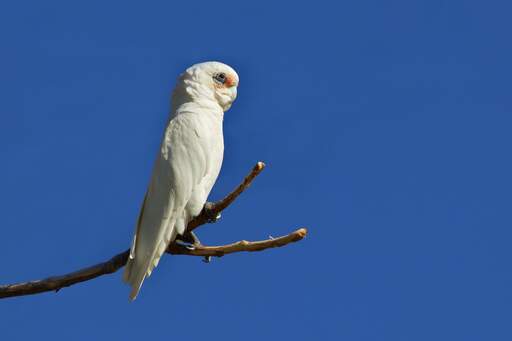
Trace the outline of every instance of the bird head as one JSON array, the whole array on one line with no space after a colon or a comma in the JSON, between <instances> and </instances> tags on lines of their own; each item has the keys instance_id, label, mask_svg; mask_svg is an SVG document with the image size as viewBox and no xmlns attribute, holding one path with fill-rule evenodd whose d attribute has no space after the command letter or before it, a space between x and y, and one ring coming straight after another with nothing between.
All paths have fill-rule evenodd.
<instances>
[{"instance_id":1,"label":"bird head","mask_svg":"<svg viewBox=\"0 0 512 341\"><path fill-rule=\"evenodd\" d=\"M180 78L182 84L185 85L188 94L194 98L199 100L203 99L215 101L221 107L223 111L227 111L231 106L237 95L237 87L240 79L234 69L227 65L219 62L212 61L196 64L188 68Z\"/></svg>"}]
</instances>

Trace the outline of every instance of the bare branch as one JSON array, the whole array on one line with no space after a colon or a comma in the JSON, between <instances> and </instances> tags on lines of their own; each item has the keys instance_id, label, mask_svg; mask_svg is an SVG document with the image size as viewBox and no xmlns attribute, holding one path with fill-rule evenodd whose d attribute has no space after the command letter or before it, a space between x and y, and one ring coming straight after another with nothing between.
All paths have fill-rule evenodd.
<instances>
[{"instance_id":1,"label":"bare branch","mask_svg":"<svg viewBox=\"0 0 512 341\"><path fill-rule=\"evenodd\" d=\"M90 280L103 275L110 274L115 272L125 265L129 254L129 249L116 255L109 260L65 275L50 277L45 279L0 286L0 298L28 295L51 291L57 291L63 288L82 282ZM277 238L272 238L265 240L252 242L246 241L241 241L231 244L219 246L212 246L196 245L193 250L176 243L172 243L167 250L167 253L193 256L220 257L226 254L248 251L251 252L264 250L269 248L280 247L301 240L306 236L307 232L306 228L301 228L287 235ZM256 176L262 171L265 166L263 162L258 162L239 186L223 199L215 203L207 203L200 214L187 225L187 231L191 231L201 225L207 223L210 219L214 218L222 211L230 205L244 190L248 188Z\"/></svg>"},{"instance_id":2,"label":"bare branch","mask_svg":"<svg viewBox=\"0 0 512 341\"><path fill-rule=\"evenodd\" d=\"M221 257L227 254L239 252L250 252L261 251L270 248L281 247L293 242L297 242L305 237L307 233L307 228L301 228L287 235L281 237L258 241L252 241L254 242L243 240L230 244L218 246L205 246L203 245L195 246L194 249L190 249L179 244L174 243L170 245L167 251L168 253L186 255L212 257Z\"/></svg>"},{"instance_id":3,"label":"bare branch","mask_svg":"<svg viewBox=\"0 0 512 341\"><path fill-rule=\"evenodd\" d=\"M103 275L114 273L125 265L130 251L126 250L107 261L65 275L46 278L46 279L0 286L0 298L28 295L51 291L57 291L63 288L82 282L90 280ZM226 254L248 251L248 252L261 251L270 248L280 247L301 240L306 236L307 231L304 227L287 235L277 238L254 242L242 241L226 245L218 246L197 246L192 250L175 243L171 244L167 252L175 255L204 256L220 257Z\"/></svg>"},{"instance_id":4,"label":"bare branch","mask_svg":"<svg viewBox=\"0 0 512 341\"><path fill-rule=\"evenodd\" d=\"M94 265L90 267L79 270L75 272L59 276L50 277L45 279L0 286L0 298L28 295L51 291L58 291L63 288L78 283L90 280L100 276L116 272L120 268L126 264L129 253L129 249L104 262Z\"/></svg>"},{"instance_id":5,"label":"bare branch","mask_svg":"<svg viewBox=\"0 0 512 341\"><path fill-rule=\"evenodd\" d=\"M226 208L243 192L248 188L249 188L252 182L261 172L265 168L265 164L261 161L256 164L248 175L244 179L241 184L225 197L221 200L215 203L207 203L200 214L187 224L187 231L191 231L199 226L206 223L212 219L216 218L218 214Z\"/></svg>"}]
</instances>

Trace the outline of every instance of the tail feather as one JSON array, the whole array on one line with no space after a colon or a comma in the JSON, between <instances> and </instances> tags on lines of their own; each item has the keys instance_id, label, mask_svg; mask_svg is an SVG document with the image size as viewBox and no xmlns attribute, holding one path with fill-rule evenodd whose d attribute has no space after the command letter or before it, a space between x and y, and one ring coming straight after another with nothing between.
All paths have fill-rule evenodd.
<instances>
[{"instance_id":1,"label":"tail feather","mask_svg":"<svg viewBox=\"0 0 512 341\"><path fill-rule=\"evenodd\" d=\"M132 246L134 253L131 253L127 263L123 277L123 280L130 285L132 289L129 296L131 301L135 300L146 277L150 276L153 270L158 264L160 259L170 242L175 239L177 232L174 226L174 221L169 223L162 239L155 248L151 257L144 259L142 255L138 257L136 245ZM136 238L134 238L134 243L136 242Z\"/></svg>"}]
</instances>

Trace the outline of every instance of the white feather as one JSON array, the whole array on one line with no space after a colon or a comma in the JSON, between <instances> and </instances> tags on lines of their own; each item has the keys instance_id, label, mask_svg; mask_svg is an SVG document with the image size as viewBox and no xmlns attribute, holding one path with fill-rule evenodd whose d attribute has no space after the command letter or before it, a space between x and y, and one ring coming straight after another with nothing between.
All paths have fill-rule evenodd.
<instances>
[{"instance_id":1,"label":"white feather","mask_svg":"<svg viewBox=\"0 0 512 341\"><path fill-rule=\"evenodd\" d=\"M170 242L174 240L178 234L182 234L188 222L199 214L212 188L221 168L224 150L222 127L224 111L228 109L236 96L236 89L218 89L212 80L212 75L218 72L225 72L233 75L238 83L236 72L226 65L218 62L208 62L194 65L182 74L173 93L171 118L166 129L160 150L156 159L152 176L140 213L129 257L124 274L124 279L132 288L130 299L135 299L145 278L151 274Z\"/></svg>"}]
</instances>

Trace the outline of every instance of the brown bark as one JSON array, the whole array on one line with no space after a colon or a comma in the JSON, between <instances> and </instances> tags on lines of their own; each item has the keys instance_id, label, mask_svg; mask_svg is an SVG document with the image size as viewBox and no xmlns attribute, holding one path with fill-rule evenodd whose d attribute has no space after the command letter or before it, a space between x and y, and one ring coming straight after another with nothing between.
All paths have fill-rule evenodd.
<instances>
[{"instance_id":1,"label":"brown bark","mask_svg":"<svg viewBox=\"0 0 512 341\"><path fill-rule=\"evenodd\" d=\"M0 286L0 298L28 295L51 291L57 291L63 288L82 282L90 280L103 275L110 274L115 272L125 265L129 254L129 249L114 256L109 260L65 275L49 277L45 279ZM213 257L220 257L226 254L248 251L248 252L261 251L269 248L280 247L301 240L306 236L307 232L306 228L301 228L287 235L277 238L272 238L265 240L252 242L243 240L232 244L217 246L212 246L196 245L192 250L186 247L177 243L171 243L168 248L167 253L174 254L194 256ZM214 203L207 203L200 214L188 224L187 231L191 231L213 219L222 211L235 201L238 196L249 187L253 180L265 167L264 163L258 162L244 179L240 185L223 199Z\"/></svg>"}]
</instances>

